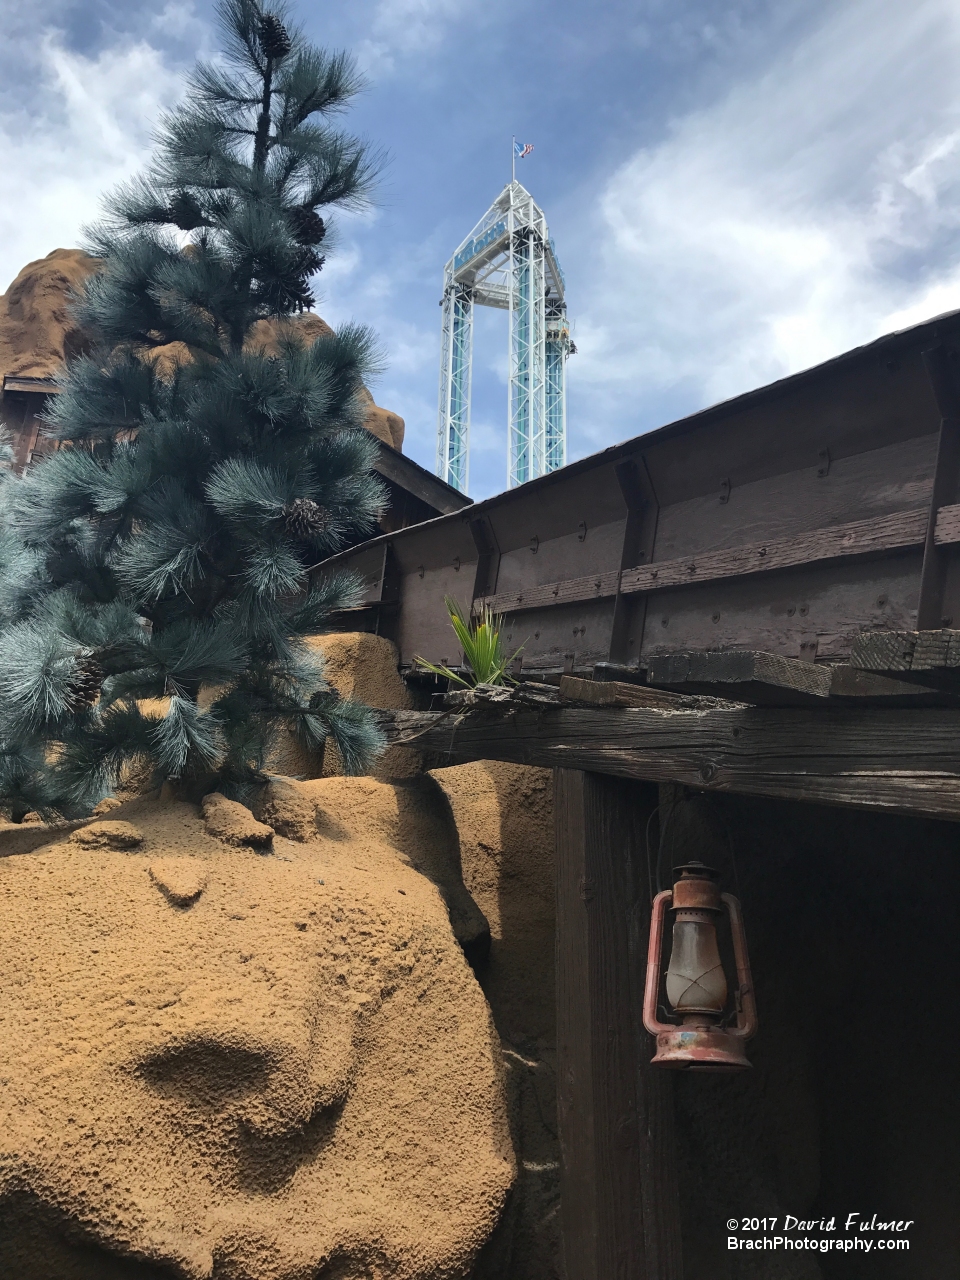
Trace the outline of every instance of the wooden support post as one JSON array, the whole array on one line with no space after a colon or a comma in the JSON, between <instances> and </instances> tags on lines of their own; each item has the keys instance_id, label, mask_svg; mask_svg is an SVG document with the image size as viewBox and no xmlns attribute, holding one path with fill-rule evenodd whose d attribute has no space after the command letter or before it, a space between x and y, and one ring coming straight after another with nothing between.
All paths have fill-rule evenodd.
<instances>
[{"instance_id":1,"label":"wooden support post","mask_svg":"<svg viewBox=\"0 0 960 1280\"><path fill-rule=\"evenodd\" d=\"M558 1115L561 1151L561 1222L566 1280L681 1280L679 1211L672 1124L672 1079L649 1065L653 1052L640 1020L649 907L644 846L647 822L659 799L654 785L577 770L557 769L554 774L558 867Z\"/></svg>"},{"instance_id":2,"label":"wooden support post","mask_svg":"<svg viewBox=\"0 0 960 1280\"><path fill-rule=\"evenodd\" d=\"M396 643L398 636L398 617L400 609L401 577L396 555L392 543L384 543L379 592L379 603L377 611L376 633Z\"/></svg>"},{"instance_id":3,"label":"wooden support post","mask_svg":"<svg viewBox=\"0 0 960 1280\"><path fill-rule=\"evenodd\" d=\"M476 570L472 593L472 600L494 594L496 590L500 559L500 554L495 534L489 520L485 517L470 520L469 527L478 555Z\"/></svg>"},{"instance_id":4,"label":"wooden support post","mask_svg":"<svg viewBox=\"0 0 960 1280\"><path fill-rule=\"evenodd\" d=\"M938 448L929 509L918 603L917 630L929 630L951 625L952 617L948 619L947 610L952 610L951 597L956 596L956 586L952 592L948 589L948 575L950 564L950 549L938 542L936 535L938 515L941 509L955 501L960 473L960 399L947 351L940 345L921 354L941 418Z\"/></svg>"},{"instance_id":5,"label":"wooden support post","mask_svg":"<svg viewBox=\"0 0 960 1280\"><path fill-rule=\"evenodd\" d=\"M619 463L615 469L618 482L627 509L620 563L620 571L649 563L653 556L659 510L655 493L643 457ZM647 605L646 595L631 600L620 593L618 577L609 654L611 662L637 663L641 652Z\"/></svg>"}]
</instances>

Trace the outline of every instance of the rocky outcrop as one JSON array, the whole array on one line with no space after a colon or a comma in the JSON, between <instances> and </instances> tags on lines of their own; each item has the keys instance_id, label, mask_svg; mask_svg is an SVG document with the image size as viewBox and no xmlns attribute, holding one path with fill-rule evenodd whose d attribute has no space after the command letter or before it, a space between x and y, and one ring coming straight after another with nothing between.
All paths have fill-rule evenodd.
<instances>
[{"instance_id":1,"label":"rocky outcrop","mask_svg":"<svg viewBox=\"0 0 960 1280\"><path fill-rule=\"evenodd\" d=\"M310 646L323 655L325 677L342 697L356 699L371 707L389 709L410 709L413 705L410 693L398 670L399 655L393 643L385 638L367 632L321 634L307 639ZM321 759L311 759L292 739L284 748L278 760L277 770L302 777L342 775L342 765L335 746L328 741ZM412 748L391 746L375 765L375 776L390 779L414 777L423 770L421 754Z\"/></svg>"},{"instance_id":2,"label":"rocky outcrop","mask_svg":"<svg viewBox=\"0 0 960 1280\"><path fill-rule=\"evenodd\" d=\"M79 249L55 249L44 258L27 264L19 273L0 300L0 379L7 375L36 378L52 378L61 370L64 361L86 350L89 340L70 315L69 300L72 293L80 290L96 267L96 260Z\"/></svg>"},{"instance_id":3,"label":"rocky outcrop","mask_svg":"<svg viewBox=\"0 0 960 1280\"><path fill-rule=\"evenodd\" d=\"M555 916L554 834L551 771L492 760L433 770L430 774L447 796L459 836L459 853L465 887L490 924L490 961L478 974L500 1035L506 1079L510 1127L518 1162L518 1174L502 1219L479 1259L474 1280L557 1280L560 1275L559 1206L559 1150L556 1113Z\"/></svg>"},{"instance_id":4,"label":"rocky outcrop","mask_svg":"<svg viewBox=\"0 0 960 1280\"><path fill-rule=\"evenodd\" d=\"M47 379L57 376L65 361L88 349L89 339L70 314L70 298L97 268L97 260L79 249L55 249L45 257L25 265L0 300L0 384L5 376ZM278 328L291 331L307 342L333 330L319 316L309 313L284 322L259 321L247 345L276 350ZM380 440L397 450L402 450L405 423L400 416L376 405L370 392L364 387L361 394L367 408L364 426ZM154 353L153 358L162 371L190 358L187 349L175 343ZM22 404L11 405L2 400L2 417L14 432L25 428Z\"/></svg>"},{"instance_id":5,"label":"rocky outcrop","mask_svg":"<svg viewBox=\"0 0 960 1280\"><path fill-rule=\"evenodd\" d=\"M505 1118L499 1044L485 1001L450 928L446 888L429 879L429 829L415 801L388 800L388 784L334 777L305 785L292 805L287 781L268 802L279 823L272 854L231 846L208 830L196 806L142 798L115 809L110 822L135 828L141 843L128 851L46 829L47 844L31 853L0 857L4 925L0 940L0 1274L24 1280L196 1280L213 1275L231 1280L449 1280L466 1276L498 1218L515 1170ZM285 813L304 839L279 835Z\"/></svg>"}]
</instances>

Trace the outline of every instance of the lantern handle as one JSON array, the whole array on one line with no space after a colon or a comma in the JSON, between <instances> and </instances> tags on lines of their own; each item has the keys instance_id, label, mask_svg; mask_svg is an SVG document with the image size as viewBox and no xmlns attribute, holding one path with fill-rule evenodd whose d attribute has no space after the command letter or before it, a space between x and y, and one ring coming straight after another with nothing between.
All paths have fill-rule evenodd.
<instances>
[{"instance_id":1,"label":"lantern handle","mask_svg":"<svg viewBox=\"0 0 960 1280\"><path fill-rule=\"evenodd\" d=\"M660 1022L657 1016L657 1007L660 984L660 970L662 943L666 910L673 900L672 890L664 890L657 894L653 901L651 913L643 1009L643 1023L646 1030L654 1036L662 1032L676 1030L676 1024Z\"/></svg>"},{"instance_id":2,"label":"lantern handle","mask_svg":"<svg viewBox=\"0 0 960 1280\"><path fill-rule=\"evenodd\" d=\"M738 991L738 999L737 1026L728 1030L728 1034L747 1040L756 1033L758 1022L751 972L739 900L733 895L722 893L720 898L726 905L730 919L732 940L737 971Z\"/></svg>"}]
</instances>

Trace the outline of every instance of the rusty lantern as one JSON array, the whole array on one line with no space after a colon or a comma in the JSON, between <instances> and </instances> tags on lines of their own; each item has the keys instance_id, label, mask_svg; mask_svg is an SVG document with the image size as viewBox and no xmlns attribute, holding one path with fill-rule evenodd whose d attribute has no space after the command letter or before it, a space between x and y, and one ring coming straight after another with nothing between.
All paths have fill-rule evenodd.
<instances>
[{"instance_id":1,"label":"rusty lantern","mask_svg":"<svg viewBox=\"0 0 960 1280\"><path fill-rule=\"evenodd\" d=\"M643 1014L646 1031L656 1037L657 1051L652 1063L666 1068L729 1072L751 1068L745 1054L745 1043L756 1031L757 1015L739 899L719 891L717 872L694 860L674 870L679 877L672 888L655 896L651 919ZM737 973L737 984L732 1005L728 997L728 985L718 948L717 922L725 910L729 918ZM661 1022L657 1016L661 983L664 922L668 909L674 914L671 955L665 978L666 1000L677 1022Z\"/></svg>"}]
</instances>

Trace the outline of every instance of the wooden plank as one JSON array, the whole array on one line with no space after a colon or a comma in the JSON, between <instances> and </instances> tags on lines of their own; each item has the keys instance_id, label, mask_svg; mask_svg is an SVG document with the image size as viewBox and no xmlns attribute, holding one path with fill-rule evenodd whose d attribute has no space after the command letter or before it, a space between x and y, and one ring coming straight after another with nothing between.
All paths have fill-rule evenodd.
<instances>
[{"instance_id":1,"label":"wooden plank","mask_svg":"<svg viewBox=\"0 0 960 1280\"><path fill-rule=\"evenodd\" d=\"M696 693L731 697L753 704L783 706L815 704L829 698L831 677L829 667L761 651L728 650L724 651L682 651L652 658L648 661L648 680L651 684Z\"/></svg>"},{"instance_id":2,"label":"wooden plank","mask_svg":"<svg viewBox=\"0 0 960 1280\"><path fill-rule=\"evenodd\" d=\"M824 709L752 707L703 711L566 707L438 717L429 713L395 712L389 715L397 741L415 740L420 748L437 752L438 766L480 759L497 759L549 767L576 768L654 781L677 781L694 787L891 811L960 819L960 716L950 708L888 709L831 708Z\"/></svg>"},{"instance_id":3,"label":"wooden plank","mask_svg":"<svg viewBox=\"0 0 960 1280\"><path fill-rule=\"evenodd\" d=\"M479 599L476 604L486 604L497 613L511 613L551 605L563 604L614 596L617 592L620 575L619 569L567 580L526 587L519 591L499 593Z\"/></svg>"},{"instance_id":4,"label":"wooden plank","mask_svg":"<svg viewBox=\"0 0 960 1280\"><path fill-rule=\"evenodd\" d=\"M2 387L3 392L14 392L44 395L58 394L60 389L55 380L48 377L34 377L18 375L4 375Z\"/></svg>"},{"instance_id":5,"label":"wooden plank","mask_svg":"<svg viewBox=\"0 0 960 1280\"><path fill-rule=\"evenodd\" d=\"M558 1120L561 1156L561 1223L565 1280L681 1280L679 1209L672 1124L672 1079L649 1066L652 1051L640 1021L643 966L649 908L645 888L643 833L659 799L654 786L561 768L554 775L557 850Z\"/></svg>"},{"instance_id":6,"label":"wooden plank","mask_svg":"<svg viewBox=\"0 0 960 1280\"><path fill-rule=\"evenodd\" d=\"M805 457L795 459L799 469L790 468L785 456L775 473L755 480L743 480L744 458L737 458L727 439L726 461L715 458L716 478L708 491L691 495L662 509L657 531L657 560L672 560L710 550L787 537L853 520L887 515L912 507L925 507L930 497L937 447L937 421L932 421L928 434L877 448L875 440L864 444L865 451L846 456L836 451L840 441L821 438L820 443L832 445L828 475L820 476L817 439L806 438ZM732 471L730 492L723 503L719 478ZM918 369L920 395L929 395ZM930 417L935 418L935 408L929 404Z\"/></svg>"},{"instance_id":7,"label":"wooden plank","mask_svg":"<svg viewBox=\"0 0 960 1280\"><path fill-rule=\"evenodd\" d=\"M500 614L615 595L657 591L848 558L874 555L922 545L927 519L927 510L920 508L819 529L790 537L631 568L619 573L612 571L486 596L483 601Z\"/></svg>"},{"instance_id":8,"label":"wooden plank","mask_svg":"<svg viewBox=\"0 0 960 1280\"><path fill-rule=\"evenodd\" d=\"M423 502L434 511L443 514L455 512L472 503L472 499L461 493L402 453L380 441L374 470Z\"/></svg>"},{"instance_id":9,"label":"wooden plank","mask_svg":"<svg viewBox=\"0 0 960 1280\"><path fill-rule=\"evenodd\" d=\"M938 511L934 531L935 542L939 545L954 544L960 542L960 504L952 504L941 507Z\"/></svg>"},{"instance_id":10,"label":"wooden plank","mask_svg":"<svg viewBox=\"0 0 960 1280\"><path fill-rule=\"evenodd\" d=\"M682 650L750 649L801 659L803 641L816 638L818 662L847 660L856 637L862 632L913 628L922 551L919 547L881 559L861 561L855 559L796 569L781 574L744 577L696 587L676 588L658 595L649 619L646 649L639 662L646 669L652 656Z\"/></svg>"},{"instance_id":11,"label":"wooden plank","mask_svg":"<svg viewBox=\"0 0 960 1280\"><path fill-rule=\"evenodd\" d=\"M653 591L684 585L772 571L856 556L861 557L918 545L923 541L927 513L925 509L913 509L884 516L822 528L792 536L640 567L623 573L621 591Z\"/></svg>"},{"instance_id":12,"label":"wooden plank","mask_svg":"<svg viewBox=\"0 0 960 1280\"><path fill-rule=\"evenodd\" d=\"M851 656L851 665L864 671L880 673L935 688L960 691L960 629L938 629L939 630L896 631L865 633L856 639Z\"/></svg>"},{"instance_id":13,"label":"wooden plank","mask_svg":"<svg viewBox=\"0 0 960 1280\"><path fill-rule=\"evenodd\" d=\"M944 694L933 688L857 668L848 663L838 663L830 666L830 695L832 699L851 699L863 704L867 699L880 705L899 706L922 705L923 700L929 700L930 705L943 704Z\"/></svg>"},{"instance_id":14,"label":"wooden plank","mask_svg":"<svg viewBox=\"0 0 960 1280\"><path fill-rule=\"evenodd\" d=\"M677 709L697 710L734 706L738 703L711 697L698 697L643 685L613 681L600 681L565 675L560 679L559 694L561 701L594 706L659 708L664 710Z\"/></svg>"}]
</instances>

